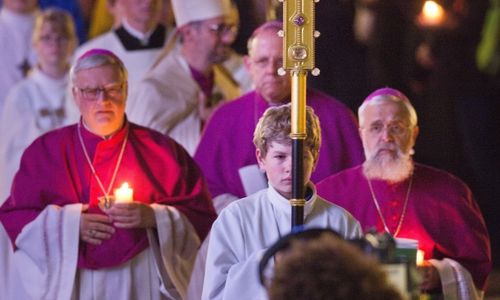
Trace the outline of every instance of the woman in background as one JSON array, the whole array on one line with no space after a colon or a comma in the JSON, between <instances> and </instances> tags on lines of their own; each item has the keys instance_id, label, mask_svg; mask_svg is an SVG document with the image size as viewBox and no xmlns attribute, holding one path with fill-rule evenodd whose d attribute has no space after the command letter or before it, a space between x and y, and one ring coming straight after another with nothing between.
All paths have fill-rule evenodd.
<instances>
[{"instance_id":1,"label":"woman in background","mask_svg":"<svg viewBox=\"0 0 500 300\"><path fill-rule=\"evenodd\" d=\"M70 14L63 10L55 8L49 8L38 15L36 20L32 38L32 44L37 56L37 63L27 77L12 87L7 96L0 118L0 205L6 199L9 194L12 180L19 166L20 158L25 148L39 135L63 125L65 117L65 102L69 101L66 97L68 83L69 63L77 43L74 22Z\"/></svg>"}]
</instances>

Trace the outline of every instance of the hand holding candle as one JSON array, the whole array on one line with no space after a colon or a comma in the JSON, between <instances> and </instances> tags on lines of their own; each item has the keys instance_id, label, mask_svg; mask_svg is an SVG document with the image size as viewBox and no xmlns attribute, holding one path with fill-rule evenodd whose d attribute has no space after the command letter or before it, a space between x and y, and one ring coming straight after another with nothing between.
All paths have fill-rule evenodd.
<instances>
[{"instance_id":1,"label":"hand holding candle","mask_svg":"<svg viewBox=\"0 0 500 300\"><path fill-rule=\"evenodd\" d=\"M128 183L124 182L120 188L114 190L114 195L116 204L117 203L121 203L132 202L133 200L133 189L129 187Z\"/></svg>"}]
</instances>

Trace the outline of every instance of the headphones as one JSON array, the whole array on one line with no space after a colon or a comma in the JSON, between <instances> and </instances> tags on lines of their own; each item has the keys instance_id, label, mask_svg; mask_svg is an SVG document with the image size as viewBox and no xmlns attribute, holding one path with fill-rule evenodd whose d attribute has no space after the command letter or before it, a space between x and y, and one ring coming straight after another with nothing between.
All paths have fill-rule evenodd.
<instances>
[{"instance_id":1,"label":"headphones","mask_svg":"<svg viewBox=\"0 0 500 300\"><path fill-rule=\"evenodd\" d=\"M286 235L281 238L265 251L259 263L259 279L261 284L265 287L265 279L264 272L266 269L270 259L272 258L279 252L289 249L293 241L299 240L302 241L308 241L313 240L319 238L323 234L330 234L336 237L336 238L343 239L341 235L337 232L331 229L325 228L313 228L300 231L296 232L292 232Z\"/></svg>"}]
</instances>

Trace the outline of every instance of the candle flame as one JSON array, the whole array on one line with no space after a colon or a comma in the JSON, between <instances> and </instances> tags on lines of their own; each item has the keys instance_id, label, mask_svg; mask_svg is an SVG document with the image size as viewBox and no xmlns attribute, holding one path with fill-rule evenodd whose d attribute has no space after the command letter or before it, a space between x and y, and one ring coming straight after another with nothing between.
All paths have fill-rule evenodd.
<instances>
[{"instance_id":1,"label":"candle flame","mask_svg":"<svg viewBox=\"0 0 500 300\"><path fill-rule=\"evenodd\" d=\"M440 5L434 1L430 0L426 0L422 8L422 14L425 22L429 24L430 25L436 25L440 23L443 19L444 15L444 10L441 5Z\"/></svg>"},{"instance_id":2,"label":"candle flame","mask_svg":"<svg viewBox=\"0 0 500 300\"><path fill-rule=\"evenodd\" d=\"M116 203L117 202L132 202L133 200L133 189L128 186L130 185L126 182L124 182L120 188L116 189L115 188L114 194Z\"/></svg>"}]
</instances>

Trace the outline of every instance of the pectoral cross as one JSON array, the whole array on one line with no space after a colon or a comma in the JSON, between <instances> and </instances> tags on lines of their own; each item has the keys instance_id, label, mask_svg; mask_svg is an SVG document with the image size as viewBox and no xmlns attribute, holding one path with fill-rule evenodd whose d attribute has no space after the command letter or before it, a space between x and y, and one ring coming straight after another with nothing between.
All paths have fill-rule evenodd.
<instances>
[{"instance_id":1,"label":"pectoral cross","mask_svg":"<svg viewBox=\"0 0 500 300\"><path fill-rule=\"evenodd\" d=\"M31 68L31 66L27 58L24 58L24 59L20 65L17 67L20 69L23 76L24 77L26 77L28 73Z\"/></svg>"}]
</instances>

